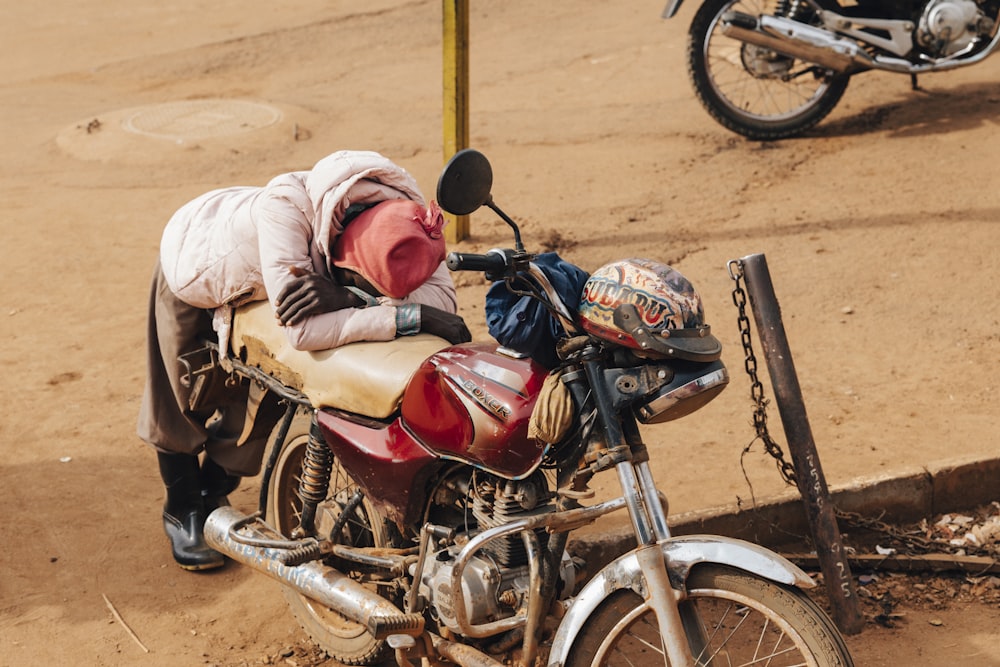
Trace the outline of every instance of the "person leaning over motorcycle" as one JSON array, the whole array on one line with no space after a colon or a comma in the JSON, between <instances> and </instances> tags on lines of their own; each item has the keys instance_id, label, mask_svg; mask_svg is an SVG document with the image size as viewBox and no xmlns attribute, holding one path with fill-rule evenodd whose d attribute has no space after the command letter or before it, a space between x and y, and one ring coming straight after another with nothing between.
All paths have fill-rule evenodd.
<instances>
[{"instance_id":1,"label":"person leaning over motorcycle","mask_svg":"<svg viewBox=\"0 0 1000 667\"><path fill-rule=\"evenodd\" d=\"M211 569L224 564L223 556L206 546L202 531L208 513L224 504L242 477L258 474L267 435L240 442L247 414L248 386L230 386L206 406L190 407L191 389L180 382L184 371L178 358L217 338L222 351L227 347L233 307L269 298L293 348L319 351L360 340L381 341L421 331L458 343L472 339L464 322L457 314L456 290L444 262L443 217L435 202L426 203L413 177L379 153L343 150L321 159L311 170L280 174L263 187L233 187L207 192L178 209L164 230L152 284L148 318L148 372L137 425L138 436L156 450L160 474L167 491L162 521L176 562L187 570Z\"/></svg>"}]
</instances>

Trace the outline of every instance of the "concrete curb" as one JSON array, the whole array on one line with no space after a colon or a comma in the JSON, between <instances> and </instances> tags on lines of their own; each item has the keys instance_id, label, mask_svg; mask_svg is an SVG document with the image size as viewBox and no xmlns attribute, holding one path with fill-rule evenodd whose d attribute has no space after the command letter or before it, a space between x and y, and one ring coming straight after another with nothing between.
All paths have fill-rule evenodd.
<instances>
[{"instance_id":1,"label":"concrete curb","mask_svg":"<svg viewBox=\"0 0 1000 667\"><path fill-rule=\"evenodd\" d=\"M829 490L837 509L888 523L910 523L939 514L965 510L1000 499L1000 458L951 460L924 467L915 467L887 475L859 479ZM800 536L810 534L802 499L796 490L790 489L780 495L757 501L755 507L744 508L730 505L669 516L673 535L712 534L744 539L777 550L792 543L801 544ZM607 562L635 545L631 530L620 529L602 534L588 535L573 547L574 553L583 557L590 565Z\"/></svg>"}]
</instances>

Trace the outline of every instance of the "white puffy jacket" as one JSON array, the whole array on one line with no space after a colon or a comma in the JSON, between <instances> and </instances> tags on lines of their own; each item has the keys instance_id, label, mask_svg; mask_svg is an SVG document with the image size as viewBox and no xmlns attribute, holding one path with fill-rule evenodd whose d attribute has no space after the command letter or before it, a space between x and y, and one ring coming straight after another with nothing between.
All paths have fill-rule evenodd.
<instances>
[{"instance_id":1,"label":"white puffy jacket","mask_svg":"<svg viewBox=\"0 0 1000 667\"><path fill-rule=\"evenodd\" d=\"M341 232L343 215L350 204L405 198L427 205L414 178L405 170L378 153L367 151L339 151L320 160L311 170L281 174L262 187L232 187L211 191L182 206L169 220L161 239L160 258L167 283L180 299L197 307L216 310L215 327L223 343L228 337L231 308L252 301L274 298L292 277L290 266L331 276L329 257L333 239ZM361 309L346 309L314 316L297 325L285 327L290 343L298 350L327 349L358 340L390 340L395 337L395 303L423 303L453 313L457 310L455 287L443 262L427 282L402 301Z\"/></svg>"}]
</instances>

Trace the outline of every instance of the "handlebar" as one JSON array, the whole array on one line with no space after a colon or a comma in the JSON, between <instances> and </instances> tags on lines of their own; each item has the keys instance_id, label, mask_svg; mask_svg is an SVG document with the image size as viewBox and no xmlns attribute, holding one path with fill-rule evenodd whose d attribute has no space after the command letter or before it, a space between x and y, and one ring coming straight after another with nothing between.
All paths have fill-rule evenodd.
<instances>
[{"instance_id":1,"label":"handlebar","mask_svg":"<svg viewBox=\"0 0 1000 667\"><path fill-rule=\"evenodd\" d=\"M450 252L446 258L446 266L452 271L470 271L483 272L491 276L503 276L510 263L508 255L501 249L493 249L484 254Z\"/></svg>"},{"instance_id":2,"label":"handlebar","mask_svg":"<svg viewBox=\"0 0 1000 667\"><path fill-rule=\"evenodd\" d=\"M483 271L489 280L507 280L522 274L531 277L536 285L535 295L561 323L565 331L571 335L578 332L573 317L545 273L531 260L533 256L507 249L494 248L482 254L450 252L446 258L446 265L452 271Z\"/></svg>"}]
</instances>

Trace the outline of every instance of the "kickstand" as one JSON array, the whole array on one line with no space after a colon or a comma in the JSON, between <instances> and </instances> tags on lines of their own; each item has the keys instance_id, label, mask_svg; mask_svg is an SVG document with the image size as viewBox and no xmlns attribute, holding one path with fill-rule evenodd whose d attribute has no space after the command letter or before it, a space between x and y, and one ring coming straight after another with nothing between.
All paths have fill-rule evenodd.
<instances>
[{"instance_id":1,"label":"kickstand","mask_svg":"<svg viewBox=\"0 0 1000 667\"><path fill-rule=\"evenodd\" d=\"M918 78L916 73L911 73L910 77L911 81L911 90L916 91L922 90L921 89L918 82Z\"/></svg>"}]
</instances>

